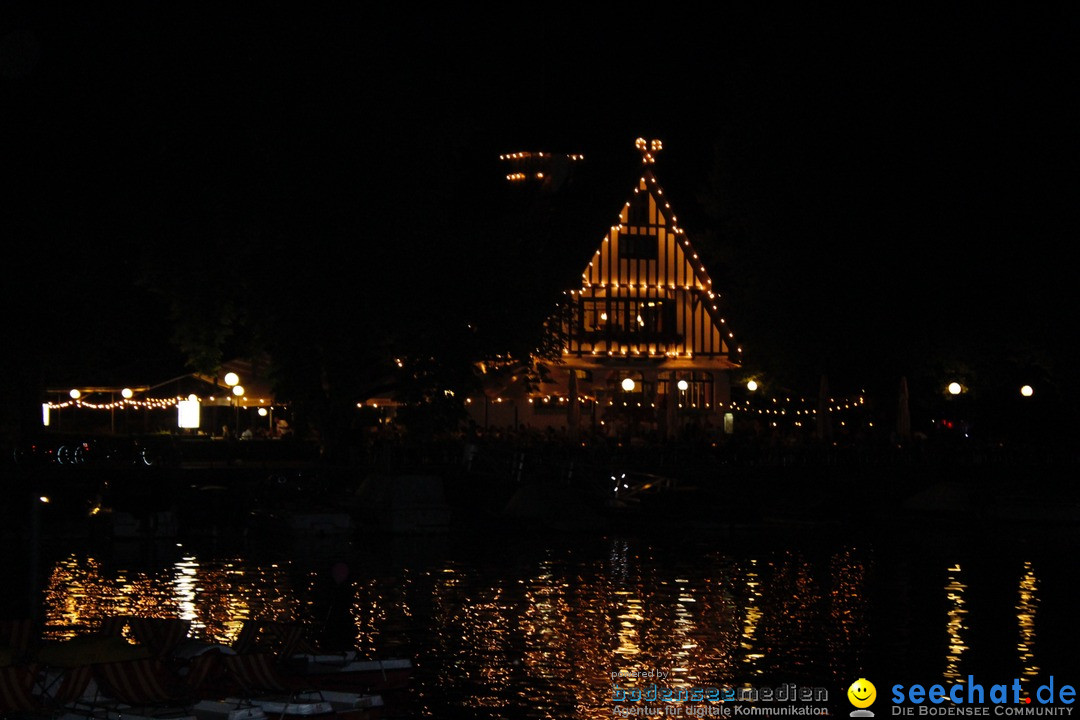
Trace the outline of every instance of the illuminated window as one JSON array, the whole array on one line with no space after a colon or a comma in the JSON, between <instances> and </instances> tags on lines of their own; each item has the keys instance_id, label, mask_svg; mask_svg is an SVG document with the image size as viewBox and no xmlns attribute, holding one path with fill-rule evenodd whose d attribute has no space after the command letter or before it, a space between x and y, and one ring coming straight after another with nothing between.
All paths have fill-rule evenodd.
<instances>
[{"instance_id":1,"label":"illuminated window","mask_svg":"<svg viewBox=\"0 0 1080 720\"><path fill-rule=\"evenodd\" d=\"M674 341L679 338L672 337L675 326L675 303L662 300L619 298L583 299L581 307L582 328L585 332L606 334L616 338L628 336L638 337L638 341L653 342Z\"/></svg>"},{"instance_id":2,"label":"illuminated window","mask_svg":"<svg viewBox=\"0 0 1080 720\"><path fill-rule=\"evenodd\" d=\"M699 410L706 409L712 405L713 389L713 374L705 371L666 371L660 373L658 381L658 393L662 396L669 396L674 397L678 407L684 410ZM685 383L685 390L679 387L681 383Z\"/></svg>"}]
</instances>

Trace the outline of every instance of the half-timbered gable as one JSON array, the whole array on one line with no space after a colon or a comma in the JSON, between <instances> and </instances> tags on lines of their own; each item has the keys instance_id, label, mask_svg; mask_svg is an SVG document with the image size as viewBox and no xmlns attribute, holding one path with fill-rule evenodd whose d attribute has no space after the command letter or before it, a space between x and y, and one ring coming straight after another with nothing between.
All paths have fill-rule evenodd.
<instances>
[{"instance_id":1,"label":"half-timbered gable","mask_svg":"<svg viewBox=\"0 0 1080 720\"><path fill-rule=\"evenodd\" d=\"M646 169L620 213L618 224L611 227L582 274L583 287L574 293L578 309L577 326L568 328L568 354L579 356L596 355L637 357L702 358L730 359L732 333L726 329L727 320L719 310L719 298L703 265L677 221L653 173Z\"/></svg>"},{"instance_id":2,"label":"half-timbered gable","mask_svg":"<svg viewBox=\"0 0 1080 720\"><path fill-rule=\"evenodd\" d=\"M612 193L612 215L594 217L601 194L592 195L593 206L585 212L579 206L572 215L573 231L561 226L547 235L549 243L596 231L591 257L586 254L578 286L565 289L571 309L561 314L563 346L561 363L544 363L541 384L526 391L504 383L482 400L485 423L564 427L573 435L584 426L598 432L658 432L671 435L687 424L731 427L722 416L730 399L729 371L739 367L739 350L719 293L652 169L660 142L637 140L643 163L619 206L618 193ZM550 181L547 154L516 153L502 158L512 164L506 180L519 187ZM524 377L520 372L509 375L511 381ZM569 156L577 165L582 156Z\"/></svg>"}]
</instances>

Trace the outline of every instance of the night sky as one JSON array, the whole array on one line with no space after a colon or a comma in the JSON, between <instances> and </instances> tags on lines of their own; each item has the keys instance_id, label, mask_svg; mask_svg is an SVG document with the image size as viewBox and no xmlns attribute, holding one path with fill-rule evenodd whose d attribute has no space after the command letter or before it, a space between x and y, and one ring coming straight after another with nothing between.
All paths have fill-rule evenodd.
<instances>
[{"instance_id":1,"label":"night sky","mask_svg":"<svg viewBox=\"0 0 1080 720\"><path fill-rule=\"evenodd\" d=\"M42 382L104 364L150 375L177 366L167 319L145 280L166 274L203 283L237 283L270 304L283 284L327 281L348 266L359 278L389 278L415 292L401 268L411 267L415 283L482 263L446 202L464 185L498 171L497 154L519 150L585 153L588 162L612 167L611 182L630 188L634 178L621 174L637 136L661 138L666 146L655 168L688 232L707 235L712 257L739 259L747 268L711 268L714 277L745 277L728 316L762 347L807 354L807 376L822 370L853 386L878 373L893 379L943 349L985 362L999 353L1061 363L1075 348L1071 244L1075 241L1077 97L1074 14L1017 5L972 14L941 6L928 16L898 7L756 11L719 9L709 16L660 10L599 19L532 6L481 18L463 12L388 12L365 5L269 12L136 4L125 9L46 11L5 8L0 34L0 100L3 110L5 297L18 346L42 369ZM409 240L376 249L371 238L397 234ZM488 199L476 194L468 213L483 213Z\"/></svg>"}]
</instances>

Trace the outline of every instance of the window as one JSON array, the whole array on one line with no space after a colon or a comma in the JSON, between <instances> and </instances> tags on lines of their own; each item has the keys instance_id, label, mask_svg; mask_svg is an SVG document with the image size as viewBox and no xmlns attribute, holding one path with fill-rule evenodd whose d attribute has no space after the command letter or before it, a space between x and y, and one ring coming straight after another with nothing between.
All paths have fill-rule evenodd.
<instances>
[{"instance_id":1,"label":"window","mask_svg":"<svg viewBox=\"0 0 1080 720\"><path fill-rule=\"evenodd\" d=\"M644 235L633 235L619 234L619 258L624 259L633 259L654 260L658 259L658 241L656 236Z\"/></svg>"},{"instance_id":2,"label":"window","mask_svg":"<svg viewBox=\"0 0 1080 720\"><path fill-rule=\"evenodd\" d=\"M674 303L662 300L615 299L592 299L583 301L582 312L583 329L589 332L602 331L620 334L636 334L655 335L670 331L674 326Z\"/></svg>"},{"instance_id":3,"label":"window","mask_svg":"<svg viewBox=\"0 0 1080 720\"><path fill-rule=\"evenodd\" d=\"M677 408L686 411L703 410L711 407L713 395L713 378L712 373L704 371L669 371L660 373L659 382L659 394L674 398Z\"/></svg>"}]
</instances>

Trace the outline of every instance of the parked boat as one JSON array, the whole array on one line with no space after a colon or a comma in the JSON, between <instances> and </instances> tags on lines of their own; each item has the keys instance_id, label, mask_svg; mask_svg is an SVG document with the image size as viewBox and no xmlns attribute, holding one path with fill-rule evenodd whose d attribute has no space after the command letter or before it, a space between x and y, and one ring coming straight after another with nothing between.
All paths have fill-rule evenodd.
<instances>
[{"instance_id":1,"label":"parked boat","mask_svg":"<svg viewBox=\"0 0 1080 720\"><path fill-rule=\"evenodd\" d=\"M7 710L31 710L31 686L61 688L49 710L58 717L136 720L159 718L166 711L171 720L262 720L267 717L286 718L328 717L370 720L379 717L385 705L380 689L401 689L411 673L411 661L368 661L355 654L326 656L311 664L292 659L310 649L305 626L297 623L246 621L233 647L187 638L191 623L177 618L146 618L115 616L107 618L94 633L59 642L34 644L23 637L26 624L5 623L3 639L20 648L17 659L26 670L9 670L12 687L27 689L26 696L10 706L0 697L0 716Z\"/></svg>"}]
</instances>

